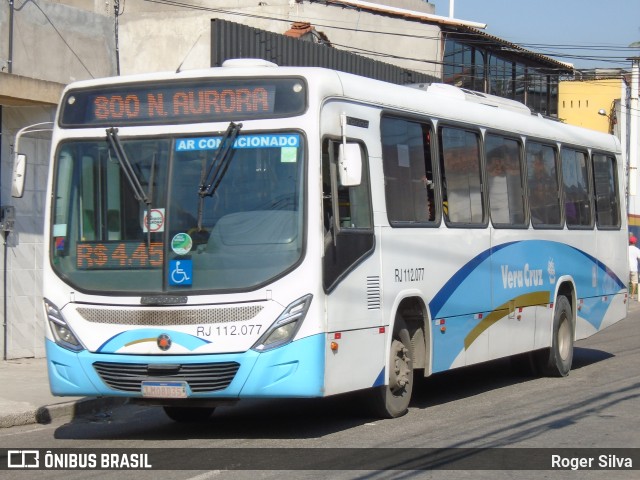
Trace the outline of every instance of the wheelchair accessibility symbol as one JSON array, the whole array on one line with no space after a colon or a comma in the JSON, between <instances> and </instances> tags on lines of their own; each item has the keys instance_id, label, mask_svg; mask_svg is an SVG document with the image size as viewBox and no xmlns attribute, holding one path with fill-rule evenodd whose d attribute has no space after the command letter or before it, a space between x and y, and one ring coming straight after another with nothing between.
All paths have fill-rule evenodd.
<instances>
[{"instance_id":1,"label":"wheelchair accessibility symbol","mask_svg":"<svg viewBox=\"0 0 640 480\"><path fill-rule=\"evenodd\" d=\"M179 260L171 260L169 267L169 285L177 286L180 285L192 285L192 260L181 259Z\"/></svg>"}]
</instances>

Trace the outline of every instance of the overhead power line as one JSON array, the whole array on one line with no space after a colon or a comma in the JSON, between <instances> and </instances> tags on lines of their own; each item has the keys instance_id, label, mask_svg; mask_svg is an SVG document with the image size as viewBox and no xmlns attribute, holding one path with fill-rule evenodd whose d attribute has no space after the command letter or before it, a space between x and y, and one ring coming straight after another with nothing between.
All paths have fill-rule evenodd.
<instances>
[{"instance_id":1,"label":"overhead power line","mask_svg":"<svg viewBox=\"0 0 640 480\"><path fill-rule=\"evenodd\" d=\"M517 43L504 41L537 54L556 59L564 59L590 61L611 64L616 64L622 66L628 63L627 59L635 54L639 49L626 46L606 44L600 45L566 44ZM185 9L201 11L248 18L253 18L286 23L290 24L292 20L288 17L284 18L273 15L244 12L227 8L213 7L198 5L183 1L175 0L145 0L146 2L167 5ZM367 30L362 24L355 28L320 22L313 22L315 27L322 28L390 36L428 40L440 40L440 36L426 35L420 35L413 33L402 33L386 31L375 29ZM484 32L479 33L471 32L456 32L457 37L467 37L464 41L470 45L475 43L487 45L487 38ZM376 52L367 52L368 55L429 63L440 63L432 61ZM616 55L582 55L571 52L579 50L598 52L610 52ZM357 47L333 44L352 51L363 50ZM557 50L569 50L570 52L563 52Z\"/></svg>"}]
</instances>

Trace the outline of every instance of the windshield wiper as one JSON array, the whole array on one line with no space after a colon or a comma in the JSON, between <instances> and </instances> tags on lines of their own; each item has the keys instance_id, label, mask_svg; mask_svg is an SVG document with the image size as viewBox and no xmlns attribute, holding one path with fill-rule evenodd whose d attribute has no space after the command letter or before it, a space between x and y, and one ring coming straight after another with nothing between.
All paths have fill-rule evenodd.
<instances>
[{"instance_id":1,"label":"windshield wiper","mask_svg":"<svg viewBox=\"0 0 640 480\"><path fill-rule=\"evenodd\" d=\"M117 134L118 130L117 128L112 127L106 130L107 140L110 146L114 151L117 159L128 181L136 199L147 207L150 207L151 201L145 192L132 165L127 156Z\"/></svg>"},{"instance_id":2,"label":"windshield wiper","mask_svg":"<svg viewBox=\"0 0 640 480\"><path fill-rule=\"evenodd\" d=\"M223 178L231 162L233 145L243 125L231 122L222 138L211 163L199 186L198 194L202 197L208 196L212 196L215 192Z\"/></svg>"},{"instance_id":3,"label":"windshield wiper","mask_svg":"<svg viewBox=\"0 0 640 480\"><path fill-rule=\"evenodd\" d=\"M117 128L111 127L106 130L107 141L111 148L115 153L117 159L128 181L136 200L146 208L147 228L147 249L150 250L150 244L151 230L150 225L151 207L153 192L153 186L155 173L156 159L154 154L151 168L148 191L148 195L144 190L136 173L120 141Z\"/></svg>"},{"instance_id":4,"label":"windshield wiper","mask_svg":"<svg viewBox=\"0 0 640 480\"><path fill-rule=\"evenodd\" d=\"M210 196L214 195L229 167L233 156L233 145L242 127L241 123L230 122L229 126L224 134L209 166L206 171L202 176L198 191L200 198L198 210L198 231L202 231L202 219L204 203L204 198Z\"/></svg>"}]
</instances>

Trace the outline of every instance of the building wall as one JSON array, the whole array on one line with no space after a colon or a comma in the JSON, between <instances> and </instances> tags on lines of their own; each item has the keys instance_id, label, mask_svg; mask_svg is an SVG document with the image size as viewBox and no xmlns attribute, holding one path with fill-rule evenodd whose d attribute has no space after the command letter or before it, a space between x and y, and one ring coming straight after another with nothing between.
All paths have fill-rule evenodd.
<instances>
[{"instance_id":1,"label":"building wall","mask_svg":"<svg viewBox=\"0 0 640 480\"><path fill-rule=\"evenodd\" d=\"M22 198L11 198L11 175L13 163L13 145L3 139L14 138L17 131L25 125L53 120L54 109L50 107L3 107L2 109L2 126L1 179L2 205L12 205L15 209L15 229L7 234L2 235L2 248L0 248L0 265L7 275L0 275L0 300L3 306L2 318L6 310L6 326L0 333L0 340L4 355L7 359L44 356L42 295L43 221L46 182L49 159L50 141L45 138L29 138L21 143L21 151L29 156L25 176L25 191Z\"/></svg>"},{"instance_id":2,"label":"building wall","mask_svg":"<svg viewBox=\"0 0 640 480\"><path fill-rule=\"evenodd\" d=\"M73 0L65 3L43 1L33 2L25 2L15 6L13 18L13 45L12 74L61 83L68 83L75 80L104 77L113 74L115 64L113 19L109 17L103 9L95 11L100 2ZM9 49L10 13L7 1L0 4L0 63L8 71Z\"/></svg>"},{"instance_id":3,"label":"building wall","mask_svg":"<svg viewBox=\"0 0 640 480\"><path fill-rule=\"evenodd\" d=\"M44 357L42 292L43 232L46 177L49 163L50 142L45 138L23 137L20 150L28 155L25 192L22 198L11 198L11 181L15 137L18 130L28 125L54 120L57 98L52 98L52 92L71 81L113 75L115 71L113 12L110 17L105 4L97 0L71 0L60 3L40 0L36 2L15 2L13 16L13 53L9 52L10 13L9 2L0 2L0 75L2 104L0 121L0 206L14 206L16 214L15 230L6 235L0 235L0 300L3 304L0 308L0 346L3 358ZM9 76L9 61L11 56L11 72Z\"/></svg>"},{"instance_id":4,"label":"building wall","mask_svg":"<svg viewBox=\"0 0 640 480\"><path fill-rule=\"evenodd\" d=\"M560 81L559 86L559 96L558 115L559 119L569 124L609 133L609 118L598 113L599 110L604 109L607 115L611 116L615 100L620 100L622 93L623 81L619 79L597 79L585 81Z\"/></svg>"},{"instance_id":5,"label":"building wall","mask_svg":"<svg viewBox=\"0 0 640 480\"><path fill-rule=\"evenodd\" d=\"M210 22L214 17L281 34L290 29L293 22L309 22L326 35L335 48L349 50L361 55L441 78L440 65L435 61L441 54L440 28L434 25L423 24L338 6L286 0L271 0L267 2L258 2L254 0L237 0L226 6L215 6L204 0L195 0L189 5L200 5L208 10L196 10L147 2L143 0L127 0L125 14L119 18L120 58L121 74L130 74L157 71L173 71L177 69L210 68ZM430 4L416 0L405 0L401 7L431 13ZM165 20L168 16L175 20L169 23ZM421 59L434 59L430 63Z\"/></svg>"}]
</instances>

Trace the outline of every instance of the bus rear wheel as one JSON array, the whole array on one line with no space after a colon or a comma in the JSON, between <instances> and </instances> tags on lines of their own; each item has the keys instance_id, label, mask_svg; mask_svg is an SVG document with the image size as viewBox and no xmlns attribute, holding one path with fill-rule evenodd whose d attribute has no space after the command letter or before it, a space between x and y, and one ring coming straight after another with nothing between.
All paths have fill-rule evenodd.
<instances>
[{"instance_id":1,"label":"bus rear wheel","mask_svg":"<svg viewBox=\"0 0 640 480\"><path fill-rule=\"evenodd\" d=\"M398 318L392 340L389 355L389 361L388 384L375 389L370 399L370 404L373 414L382 418L394 418L402 416L407 412L413 389L413 376L412 347L409 332L403 320Z\"/></svg>"},{"instance_id":2,"label":"bus rear wheel","mask_svg":"<svg viewBox=\"0 0 640 480\"><path fill-rule=\"evenodd\" d=\"M559 296L556 300L553 324L552 344L550 348L536 352L537 367L542 374L548 376L563 377L568 375L570 371L572 363L574 338L573 317L571 305L568 299L564 296Z\"/></svg>"},{"instance_id":3,"label":"bus rear wheel","mask_svg":"<svg viewBox=\"0 0 640 480\"><path fill-rule=\"evenodd\" d=\"M173 421L181 423L193 423L205 421L210 417L215 409L214 407L186 407L164 406L163 408L167 416Z\"/></svg>"}]
</instances>

